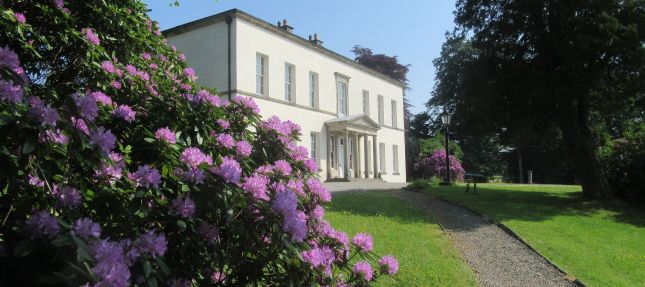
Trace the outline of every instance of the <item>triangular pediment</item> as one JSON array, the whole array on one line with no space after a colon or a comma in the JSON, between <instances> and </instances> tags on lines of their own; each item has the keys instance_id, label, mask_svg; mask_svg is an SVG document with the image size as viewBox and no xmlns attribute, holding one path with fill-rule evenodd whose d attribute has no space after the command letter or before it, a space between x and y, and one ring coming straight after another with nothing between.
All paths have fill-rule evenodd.
<instances>
[{"instance_id":1,"label":"triangular pediment","mask_svg":"<svg viewBox=\"0 0 645 287\"><path fill-rule=\"evenodd\" d=\"M329 120L325 122L328 128L335 131L363 131L373 133L380 129L380 125L372 120L370 117L364 114L356 114L349 116L343 116Z\"/></svg>"},{"instance_id":2,"label":"triangular pediment","mask_svg":"<svg viewBox=\"0 0 645 287\"><path fill-rule=\"evenodd\" d=\"M348 123L355 125L357 125L378 129L380 129L380 125L374 121L368 116L363 114L361 114L361 115L351 120L348 120Z\"/></svg>"}]
</instances>

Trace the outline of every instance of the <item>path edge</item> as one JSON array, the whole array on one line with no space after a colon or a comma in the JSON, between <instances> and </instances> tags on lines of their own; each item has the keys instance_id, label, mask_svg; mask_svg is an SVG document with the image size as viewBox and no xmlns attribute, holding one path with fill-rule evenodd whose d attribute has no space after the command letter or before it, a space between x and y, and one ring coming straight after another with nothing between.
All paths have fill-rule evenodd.
<instances>
[{"instance_id":1,"label":"path edge","mask_svg":"<svg viewBox=\"0 0 645 287\"><path fill-rule=\"evenodd\" d=\"M510 236L521 242L524 245L544 259L546 262L564 274L571 277L576 279L572 281L576 286L581 287L588 287L581 280L567 272L559 266L550 260L532 246L520 236L510 228L505 225L482 213L459 203L454 202L437 195L428 194L429 196L433 196L442 201L452 204L456 205L469 211L481 217L488 222L497 226ZM426 193L423 191L408 189L404 189L404 191L411 192L417 192Z\"/></svg>"}]
</instances>

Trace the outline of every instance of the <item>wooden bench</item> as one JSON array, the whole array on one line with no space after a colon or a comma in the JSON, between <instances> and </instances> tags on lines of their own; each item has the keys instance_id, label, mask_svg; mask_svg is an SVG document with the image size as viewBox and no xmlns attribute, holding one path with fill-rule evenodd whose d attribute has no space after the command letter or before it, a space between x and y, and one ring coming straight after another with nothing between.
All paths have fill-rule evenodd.
<instances>
[{"instance_id":1,"label":"wooden bench","mask_svg":"<svg viewBox=\"0 0 645 287\"><path fill-rule=\"evenodd\" d=\"M470 190L470 184L472 181L473 185L473 193L477 194L477 179L484 179L485 177L484 175L476 173L466 173L465 172L464 177L466 184L466 188L465 192L468 193Z\"/></svg>"}]
</instances>

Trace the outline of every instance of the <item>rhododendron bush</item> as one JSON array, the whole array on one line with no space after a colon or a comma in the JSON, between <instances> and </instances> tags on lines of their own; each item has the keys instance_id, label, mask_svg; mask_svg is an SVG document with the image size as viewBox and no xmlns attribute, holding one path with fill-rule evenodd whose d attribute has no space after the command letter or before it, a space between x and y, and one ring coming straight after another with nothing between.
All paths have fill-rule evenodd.
<instances>
[{"instance_id":1,"label":"rhododendron bush","mask_svg":"<svg viewBox=\"0 0 645 287\"><path fill-rule=\"evenodd\" d=\"M296 144L301 131L296 124L273 117L261 121L257 105L249 98L222 99L212 90L197 87L195 72L185 64L183 54L166 44L156 25L145 14L146 6L136 0L40 1L1 1L0 28L0 232L0 286L28 286L47 284L99 286L190 286L195 285L328 286L367 285L381 275L394 275L399 266L394 256L375 257L372 238L367 234L358 234L351 240L324 221L324 204L332 198L316 176L316 163L307 158L307 149Z\"/></svg>"},{"instance_id":2,"label":"rhododendron bush","mask_svg":"<svg viewBox=\"0 0 645 287\"><path fill-rule=\"evenodd\" d=\"M430 155L419 158L415 164L416 171L425 178L436 177L444 178L446 173L446 153L445 149L440 149L435 151ZM465 172L457 158L449 154L449 159L450 163L449 168L451 180L455 181L456 180L463 181Z\"/></svg>"}]
</instances>

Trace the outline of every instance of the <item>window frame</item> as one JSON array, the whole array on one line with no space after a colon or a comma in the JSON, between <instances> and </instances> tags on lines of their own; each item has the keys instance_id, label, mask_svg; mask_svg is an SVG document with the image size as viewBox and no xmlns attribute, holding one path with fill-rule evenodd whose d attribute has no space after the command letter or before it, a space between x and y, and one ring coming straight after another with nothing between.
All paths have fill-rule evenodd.
<instances>
[{"instance_id":1,"label":"window frame","mask_svg":"<svg viewBox=\"0 0 645 287\"><path fill-rule=\"evenodd\" d=\"M378 122L379 124L384 125L384 99L382 95L378 95L377 99L378 117Z\"/></svg>"},{"instance_id":2,"label":"window frame","mask_svg":"<svg viewBox=\"0 0 645 287\"><path fill-rule=\"evenodd\" d=\"M310 134L310 156L317 164L319 167L320 159L320 133L318 132L312 131Z\"/></svg>"},{"instance_id":3,"label":"window frame","mask_svg":"<svg viewBox=\"0 0 645 287\"><path fill-rule=\"evenodd\" d=\"M256 55L256 94L262 96L268 96L268 56L264 54L257 52ZM258 73L258 60L261 60L262 64L260 66L261 74ZM260 81L258 81L258 77L262 77ZM257 84L260 83L260 86ZM260 93L257 92L260 91Z\"/></svg>"},{"instance_id":4,"label":"window frame","mask_svg":"<svg viewBox=\"0 0 645 287\"><path fill-rule=\"evenodd\" d=\"M386 146L384 142L380 142L379 145L379 172L382 174L386 174L386 155L385 146Z\"/></svg>"},{"instance_id":5,"label":"window frame","mask_svg":"<svg viewBox=\"0 0 645 287\"><path fill-rule=\"evenodd\" d=\"M369 116L370 112L369 102L369 91L367 90L363 90L362 94L363 100L362 98L363 104L363 114Z\"/></svg>"},{"instance_id":6,"label":"window frame","mask_svg":"<svg viewBox=\"0 0 645 287\"><path fill-rule=\"evenodd\" d=\"M285 62L284 71L284 96L283 100L289 102L295 103L296 100L295 97L296 71L296 66L290 63Z\"/></svg>"},{"instance_id":7,"label":"window frame","mask_svg":"<svg viewBox=\"0 0 645 287\"><path fill-rule=\"evenodd\" d=\"M318 108L319 106L319 74L315 72L311 71L309 73L309 103L310 107L314 108Z\"/></svg>"},{"instance_id":8,"label":"window frame","mask_svg":"<svg viewBox=\"0 0 645 287\"><path fill-rule=\"evenodd\" d=\"M396 128L398 124L397 117L398 117L397 110L397 101L395 100L391 100L391 107L392 123L392 127Z\"/></svg>"},{"instance_id":9,"label":"window frame","mask_svg":"<svg viewBox=\"0 0 645 287\"><path fill-rule=\"evenodd\" d=\"M349 79L350 78L338 75L336 77L336 91L337 97L336 95L337 105L337 116L345 116L349 114ZM341 92L340 94L342 83L344 86L343 92L344 97L342 103L343 101L342 112L341 109Z\"/></svg>"},{"instance_id":10,"label":"window frame","mask_svg":"<svg viewBox=\"0 0 645 287\"><path fill-rule=\"evenodd\" d=\"M398 145L392 145L393 164L393 173L395 174L399 174L399 162L398 149Z\"/></svg>"}]
</instances>

